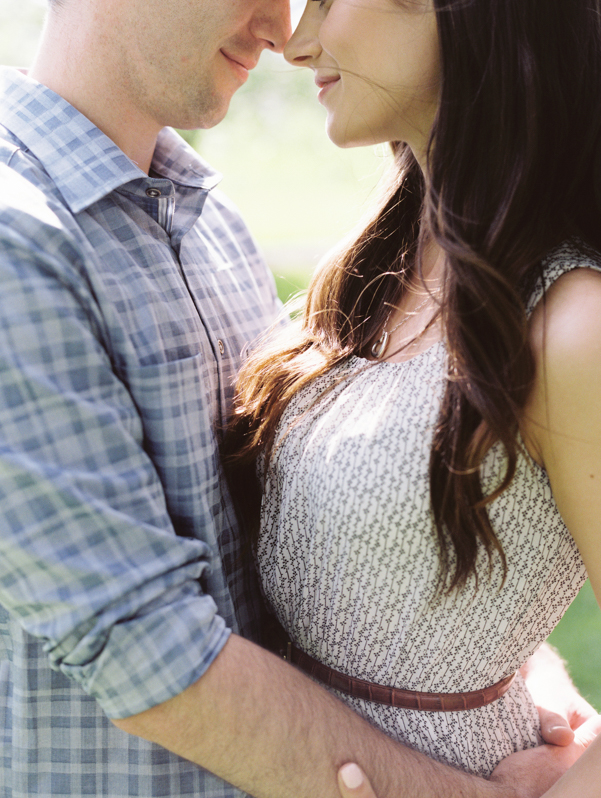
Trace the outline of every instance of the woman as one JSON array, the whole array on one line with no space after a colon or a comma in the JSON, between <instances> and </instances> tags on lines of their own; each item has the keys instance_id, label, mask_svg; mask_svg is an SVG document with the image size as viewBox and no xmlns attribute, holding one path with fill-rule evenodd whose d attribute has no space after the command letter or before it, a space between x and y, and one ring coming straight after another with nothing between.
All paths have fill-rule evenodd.
<instances>
[{"instance_id":1,"label":"woman","mask_svg":"<svg viewBox=\"0 0 601 798\"><path fill-rule=\"evenodd\" d=\"M595 173L601 153L601 2L592 0L311 0L285 54L291 63L313 68L331 140L343 147L394 141L395 175L380 209L357 239L320 268L311 285L301 327L252 355L243 371L233 428L241 465L260 457L263 498L256 556L264 592L292 644L296 662L327 683L344 688L339 697L392 736L440 760L486 777L507 754L539 744L538 723L532 700L517 670L550 633L588 575L601 598L601 330L601 215L595 194Z\"/></svg>"}]
</instances>

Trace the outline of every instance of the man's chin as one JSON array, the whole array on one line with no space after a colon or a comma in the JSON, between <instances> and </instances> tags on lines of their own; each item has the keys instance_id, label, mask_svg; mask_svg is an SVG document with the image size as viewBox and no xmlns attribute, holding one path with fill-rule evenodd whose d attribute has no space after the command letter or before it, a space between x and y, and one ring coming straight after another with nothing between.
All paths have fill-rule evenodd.
<instances>
[{"instance_id":1,"label":"man's chin","mask_svg":"<svg viewBox=\"0 0 601 798\"><path fill-rule=\"evenodd\" d=\"M216 99L210 106L206 105L191 117L187 120L185 124L176 126L182 129L186 130L201 129L208 129L214 127L223 121L229 109L231 100L231 95L228 99L221 97Z\"/></svg>"}]
</instances>

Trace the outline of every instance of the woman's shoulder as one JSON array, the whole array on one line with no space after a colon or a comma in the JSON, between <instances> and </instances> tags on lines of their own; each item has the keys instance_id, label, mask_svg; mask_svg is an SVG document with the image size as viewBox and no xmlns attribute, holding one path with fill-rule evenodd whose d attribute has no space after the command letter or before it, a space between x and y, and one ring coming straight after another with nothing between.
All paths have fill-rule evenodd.
<instances>
[{"instance_id":1,"label":"woman's shoulder","mask_svg":"<svg viewBox=\"0 0 601 798\"><path fill-rule=\"evenodd\" d=\"M531 299L531 341L536 356L542 356L544 350L545 364L547 368L553 364L558 369L569 369L582 358L596 357L601 369L601 253L578 239L570 239L553 250L544 260L541 279Z\"/></svg>"},{"instance_id":2,"label":"woman's shoulder","mask_svg":"<svg viewBox=\"0 0 601 798\"><path fill-rule=\"evenodd\" d=\"M601 272L601 253L579 238L573 237L563 242L551 250L542 261L541 275L528 301L528 314L530 315L557 282L561 281L560 285L565 285L573 281L586 280L589 275ZM574 275L568 280L564 279L569 273Z\"/></svg>"},{"instance_id":3,"label":"woman's shoulder","mask_svg":"<svg viewBox=\"0 0 601 798\"><path fill-rule=\"evenodd\" d=\"M562 430L562 439L584 440L594 428L601 435L601 408L596 412L601 396L601 255L591 248L578 244L569 243L559 248L545 260L545 286L530 318L529 337L535 362L535 378L532 391L524 415L523 435L534 458L540 463L547 460L542 452L551 439L556 444L556 436L551 434L551 430ZM588 418L591 414L599 416L598 422Z\"/></svg>"},{"instance_id":4,"label":"woman's shoulder","mask_svg":"<svg viewBox=\"0 0 601 798\"><path fill-rule=\"evenodd\" d=\"M552 273L559 267L559 271L531 316L530 335L536 367L532 391L523 415L522 434L530 453L547 471L558 508L579 549L597 591L601 590L601 495L597 486L601 475L601 259L596 251L583 247L560 250L548 263Z\"/></svg>"}]
</instances>

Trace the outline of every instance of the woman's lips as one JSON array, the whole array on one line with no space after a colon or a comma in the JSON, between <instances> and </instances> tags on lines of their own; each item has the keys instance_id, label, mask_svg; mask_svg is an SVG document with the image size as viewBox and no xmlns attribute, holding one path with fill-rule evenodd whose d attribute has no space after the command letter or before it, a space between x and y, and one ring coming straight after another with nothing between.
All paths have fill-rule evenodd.
<instances>
[{"instance_id":1,"label":"woman's lips","mask_svg":"<svg viewBox=\"0 0 601 798\"><path fill-rule=\"evenodd\" d=\"M339 75L323 77L315 76L315 82L320 90L318 93L318 99L321 103L328 90L338 83L340 79Z\"/></svg>"}]
</instances>

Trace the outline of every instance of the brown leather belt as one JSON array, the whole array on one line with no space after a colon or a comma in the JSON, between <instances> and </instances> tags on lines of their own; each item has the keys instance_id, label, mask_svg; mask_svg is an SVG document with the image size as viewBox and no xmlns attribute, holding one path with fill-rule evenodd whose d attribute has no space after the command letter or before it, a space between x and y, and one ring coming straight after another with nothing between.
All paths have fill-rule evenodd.
<instances>
[{"instance_id":1,"label":"brown leather belt","mask_svg":"<svg viewBox=\"0 0 601 798\"><path fill-rule=\"evenodd\" d=\"M503 696L514 680L516 673L505 677L495 684L481 690L459 693L429 693L379 685L343 674L316 660L288 641L283 648L279 648L279 655L325 685L356 698L400 708L434 712L445 712L471 710L489 704Z\"/></svg>"}]
</instances>

